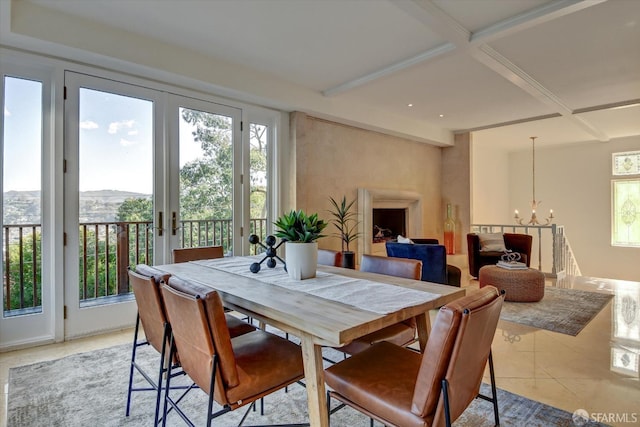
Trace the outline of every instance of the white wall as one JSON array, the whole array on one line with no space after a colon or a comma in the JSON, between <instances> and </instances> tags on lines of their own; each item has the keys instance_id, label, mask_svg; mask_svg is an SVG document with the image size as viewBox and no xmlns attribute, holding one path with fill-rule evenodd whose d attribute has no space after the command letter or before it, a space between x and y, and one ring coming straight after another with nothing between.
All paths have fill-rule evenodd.
<instances>
[{"instance_id":1,"label":"white wall","mask_svg":"<svg viewBox=\"0 0 640 427\"><path fill-rule=\"evenodd\" d=\"M536 198L542 200L542 205L538 210L539 216L548 214L550 207L554 210L556 224L563 225L583 275L587 276L640 281L640 269L636 266L640 255L640 248L624 248L611 246L611 155L615 152L640 150L640 136L614 139L607 143L595 142L584 144L571 144L546 148L536 148ZM530 215L529 204L532 196L531 175L531 151L513 152L508 156L509 166L509 180L511 186L509 206L512 212L517 207L523 215ZM478 184L488 185L486 177L478 177ZM473 168L478 169L477 160Z\"/></svg>"}]
</instances>

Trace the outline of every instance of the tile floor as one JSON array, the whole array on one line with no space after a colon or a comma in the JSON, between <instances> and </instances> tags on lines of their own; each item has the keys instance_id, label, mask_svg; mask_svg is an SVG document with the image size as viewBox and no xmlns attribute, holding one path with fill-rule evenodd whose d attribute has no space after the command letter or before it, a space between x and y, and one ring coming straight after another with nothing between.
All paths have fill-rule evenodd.
<instances>
[{"instance_id":1,"label":"tile floor","mask_svg":"<svg viewBox=\"0 0 640 427\"><path fill-rule=\"evenodd\" d=\"M549 281L548 286L558 286L612 293L616 296L577 337L569 336L507 322L500 322L494 340L493 349L498 387L560 408L570 412L583 409L601 421L614 426L640 426L640 376L639 372L640 346L640 283L579 277L555 283ZM0 399L0 426L6 425L6 410L9 368L16 366L60 358L73 353L83 352L129 342L132 336L132 329L77 340L0 354L0 380L4 389ZM466 278L467 274L463 271L463 286L471 289L479 287L477 281Z\"/></svg>"}]
</instances>

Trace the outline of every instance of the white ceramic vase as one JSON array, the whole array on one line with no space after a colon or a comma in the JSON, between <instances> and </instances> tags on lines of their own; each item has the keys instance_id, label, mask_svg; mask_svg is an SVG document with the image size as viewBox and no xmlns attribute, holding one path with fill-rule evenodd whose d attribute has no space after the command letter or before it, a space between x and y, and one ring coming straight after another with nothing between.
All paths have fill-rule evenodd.
<instances>
[{"instance_id":1,"label":"white ceramic vase","mask_svg":"<svg viewBox=\"0 0 640 427\"><path fill-rule=\"evenodd\" d=\"M318 250L317 242L310 243L290 242L285 242L285 257L288 275L295 280L302 280L316 277Z\"/></svg>"}]
</instances>

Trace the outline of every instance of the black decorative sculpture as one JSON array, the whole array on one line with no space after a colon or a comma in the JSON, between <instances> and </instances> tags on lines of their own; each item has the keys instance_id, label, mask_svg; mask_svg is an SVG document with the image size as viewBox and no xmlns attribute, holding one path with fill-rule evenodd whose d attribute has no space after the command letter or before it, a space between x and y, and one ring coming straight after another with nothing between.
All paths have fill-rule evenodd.
<instances>
[{"instance_id":1,"label":"black decorative sculpture","mask_svg":"<svg viewBox=\"0 0 640 427\"><path fill-rule=\"evenodd\" d=\"M278 245L274 247L276 243L276 238L272 235L267 236L265 241L266 245L260 242L259 236L253 234L249 236L249 242L252 244L257 244L265 249L265 257L259 262L255 262L251 264L250 269L251 273L257 273L261 270L261 265L266 259L268 268L275 268L276 264L276 259L283 263L286 272L286 265L285 261L278 256L276 252L280 245L286 241L282 240Z\"/></svg>"}]
</instances>

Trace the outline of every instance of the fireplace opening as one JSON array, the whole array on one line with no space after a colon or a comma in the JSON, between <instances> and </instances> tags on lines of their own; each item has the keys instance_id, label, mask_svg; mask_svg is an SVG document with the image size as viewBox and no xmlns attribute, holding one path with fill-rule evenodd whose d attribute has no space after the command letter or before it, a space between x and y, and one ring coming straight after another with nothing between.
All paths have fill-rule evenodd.
<instances>
[{"instance_id":1,"label":"fireplace opening","mask_svg":"<svg viewBox=\"0 0 640 427\"><path fill-rule=\"evenodd\" d=\"M373 243L379 243L391 240L396 239L398 235L406 236L406 209L402 208L375 208L372 210L373 234Z\"/></svg>"}]
</instances>

